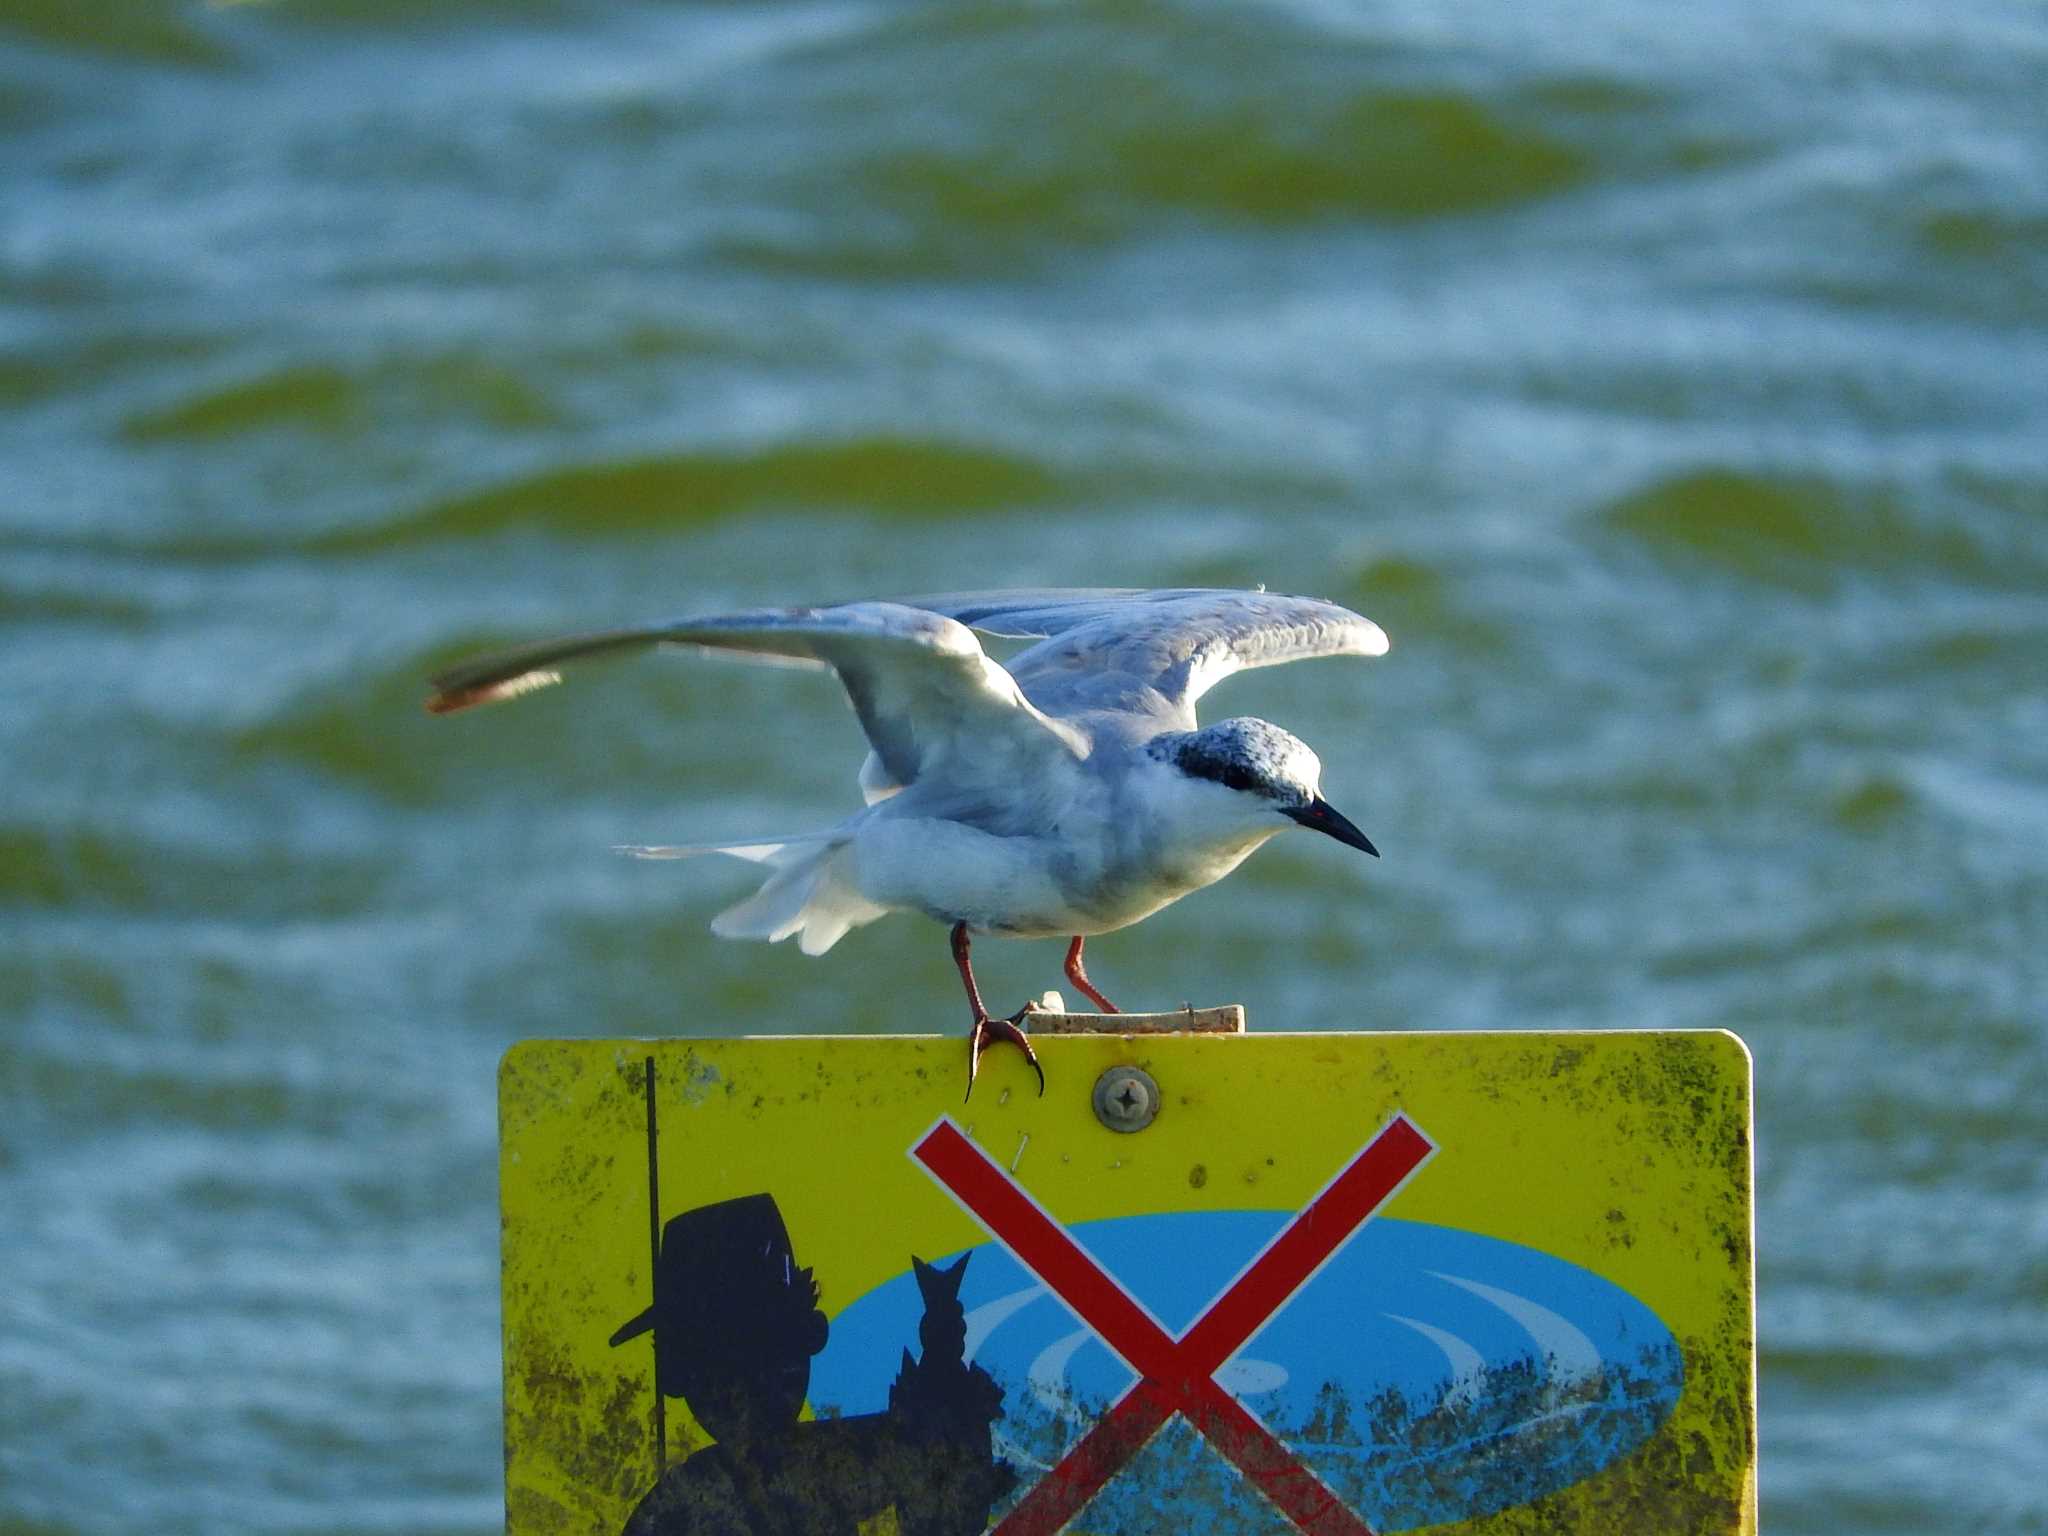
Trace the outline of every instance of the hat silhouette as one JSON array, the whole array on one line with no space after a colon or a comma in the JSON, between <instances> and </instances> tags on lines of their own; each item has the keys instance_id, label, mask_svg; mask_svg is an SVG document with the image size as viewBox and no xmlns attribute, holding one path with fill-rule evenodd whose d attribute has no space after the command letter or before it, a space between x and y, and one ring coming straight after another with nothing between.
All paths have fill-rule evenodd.
<instances>
[{"instance_id":1,"label":"hat silhouette","mask_svg":"<svg viewBox=\"0 0 2048 1536\"><path fill-rule=\"evenodd\" d=\"M609 1338L613 1347L654 1330L657 1389L665 1396L684 1397L699 1420L720 1440L730 1431L796 1419L808 1385L809 1359L823 1348L829 1331L811 1270L797 1267L788 1231L772 1195L760 1193L699 1207L672 1218L664 1227L654 1277L654 1304L619 1327Z\"/></svg>"}]
</instances>

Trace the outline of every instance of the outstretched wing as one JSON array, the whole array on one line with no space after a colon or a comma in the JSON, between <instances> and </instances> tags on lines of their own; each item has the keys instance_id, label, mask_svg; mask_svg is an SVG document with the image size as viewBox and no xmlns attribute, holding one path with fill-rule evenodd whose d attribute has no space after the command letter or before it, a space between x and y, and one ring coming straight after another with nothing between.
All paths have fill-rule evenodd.
<instances>
[{"instance_id":1,"label":"outstretched wing","mask_svg":"<svg viewBox=\"0 0 2048 1536\"><path fill-rule=\"evenodd\" d=\"M1071 762L1081 748L1073 730L1049 719L1027 700L1010 673L985 655L968 627L937 613L883 601L829 607L764 610L561 638L466 662L435 676L426 708L442 714L520 694L557 681L562 664L666 644L835 670L845 687L880 766L894 785L909 786L941 760L974 760L991 773L1025 771L1061 756Z\"/></svg>"},{"instance_id":2,"label":"outstretched wing","mask_svg":"<svg viewBox=\"0 0 2048 1536\"><path fill-rule=\"evenodd\" d=\"M1316 599L1225 589L1046 589L938 595L903 600L993 635L1045 638L1010 660L1009 670L1020 686L1047 709L1153 706L1192 725L1195 703L1212 685L1241 670L1312 657L1385 654L1389 641L1379 626L1339 605Z\"/></svg>"}]
</instances>

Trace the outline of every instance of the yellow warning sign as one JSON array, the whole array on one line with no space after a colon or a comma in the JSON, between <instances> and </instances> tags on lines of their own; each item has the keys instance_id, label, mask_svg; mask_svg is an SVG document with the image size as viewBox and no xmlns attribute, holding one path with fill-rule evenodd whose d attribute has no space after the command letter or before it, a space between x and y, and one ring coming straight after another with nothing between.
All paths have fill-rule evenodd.
<instances>
[{"instance_id":1,"label":"yellow warning sign","mask_svg":"<svg viewBox=\"0 0 2048 1536\"><path fill-rule=\"evenodd\" d=\"M1740 1533L1755 1530L1750 1062L1734 1035L1690 1032L1041 1036L1045 1097L1020 1059L991 1058L972 1103L960 1104L961 1042L929 1037L527 1042L508 1053L500 1076L508 1531L539 1533L1129 1533L1172 1531Z\"/></svg>"}]
</instances>

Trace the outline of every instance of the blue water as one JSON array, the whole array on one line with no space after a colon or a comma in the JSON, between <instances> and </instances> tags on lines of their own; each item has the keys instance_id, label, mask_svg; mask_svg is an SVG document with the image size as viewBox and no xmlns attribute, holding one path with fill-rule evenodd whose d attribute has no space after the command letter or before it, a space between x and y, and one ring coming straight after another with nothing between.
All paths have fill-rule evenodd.
<instances>
[{"instance_id":1,"label":"blue water","mask_svg":"<svg viewBox=\"0 0 2048 1536\"><path fill-rule=\"evenodd\" d=\"M859 742L829 681L664 660L452 722L420 714L425 675L474 647L679 611L1006 582L1255 583L1348 601L1392 634L1386 659L1284 668L1226 683L1211 710L1273 717L1319 749L1329 795L1386 857L1283 837L1220 887L1089 948L1091 975L1127 1005L1245 1002L1255 1028L1723 1026L1757 1057L1763 1517L1774 1536L2048 1530L2048 693L2048 25L2036 4L1344 5L1313 0L599 5L573 0L0 1L0 1533L479 1533L500 1527L493 1066L509 1041L539 1034L958 1026L961 999L935 927L893 918L814 961L705 932L745 872L618 861L608 847L809 827L851 806ZM1017 1000L1058 982L1056 945L980 945L984 989Z\"/></svg>"}]
</instances>

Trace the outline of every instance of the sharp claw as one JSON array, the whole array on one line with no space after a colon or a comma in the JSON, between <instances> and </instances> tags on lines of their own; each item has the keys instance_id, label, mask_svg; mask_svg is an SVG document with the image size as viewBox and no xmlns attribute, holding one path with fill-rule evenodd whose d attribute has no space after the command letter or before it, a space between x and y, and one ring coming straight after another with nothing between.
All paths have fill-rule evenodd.
<instances>
[{"instance_id":1,"label":"sharp claw","mask_svg":"<svg viewBox=\"0 0 2048 1536\"><path fill-rule=\"evenodd\" d=\"M1045 1093L1045 1073L1027 1034L1019 1027L1020 1021L1035 1010L1035 1005L1028 1003L1009 1019L977 1018L970 1033L970 1058L966 1098L970 1099L978 1072L979 1062L984 1051L994 1044L1008 1042L1023 1050L1038 1080L1040 1097Z\"/></svg>"}]
</instances>

